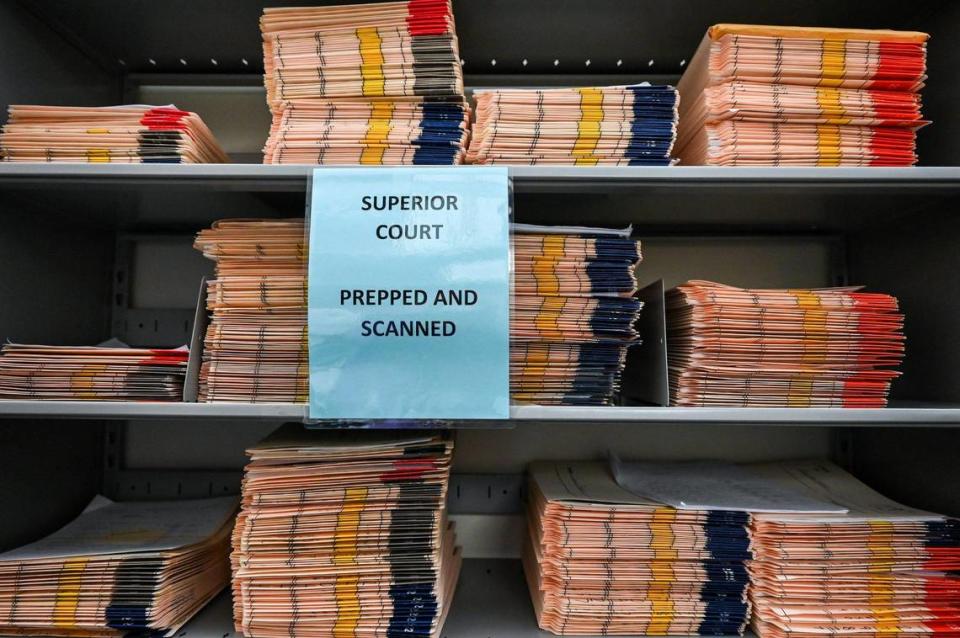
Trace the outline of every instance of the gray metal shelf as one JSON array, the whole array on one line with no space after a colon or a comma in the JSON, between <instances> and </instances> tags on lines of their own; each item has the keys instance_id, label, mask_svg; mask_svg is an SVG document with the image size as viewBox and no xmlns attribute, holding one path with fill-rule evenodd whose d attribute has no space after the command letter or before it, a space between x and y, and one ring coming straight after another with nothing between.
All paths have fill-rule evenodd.
<instances>
[{"instance_id":1,"label":"gray metal shelf","mask_svg":"<svg viewBox=\"0 0 960 638\"><path fill-rule=\"evenodd\" d=\"M677 423L731 425L878 427L960 427L960 405L936 403L894 403L892 407L884 409L794 408L692 408L629 406L605 407L558 406L512 406L510 421L466 421L455 423L455 427L475 428L498 427L527 422L595 422L630 424ZM19 418L124 420L163 419L300 421L306 417L307 406L292 404L99 402L92 401L0 401L0 419Z\"/></svg>"},{"instance_id":2,"label":"gray metal shelf","mask_svg":"<svg viewBox=\"0 0 960 638\"><path fill-rule=\"evenodd\" d=\"M440 638L547 638L554 635L538 629L529 593L522 572L520 561L507 559L466 559L463 564L452 606ZM177 634L178 638L233 638L243 636L234 629L230 593L223 593L205 608ZM745 636L753 638L749 631Z\"/></svg>"},{"instance_id":3,"label":"gray metal shelf","mask_svg":"<svg viewBox=\"0 0 960 638\"><path fill-rule=\"evenodd\" d=\"M617 226L632 224L647 236L662 232L750 234L793 232L848 232L890 226L922 214L927 220L951 205L960 189L960 167L869 168L709 167L532 167L509 167L515 195L523 201L514 208L515 221L530 223ZM0 190L11 204L9 211L23 210L73 225L120 228L125 230L193 232L225 216L289 216L301 214L312 166L244 164L200 165L149 164L145 165L35 164L0 163ZM468 170L472 167L448 167L452 170ZM604 206L597 206L597 198L605 198Z\"/></svg>"},{"instance_id":4,"label":"gray metal shelf","mask_svg":"<svg viewBox=\"0 0 960 638\"><path fill-rule=\"evenodd\" d=\"M605 191L611 188L644 188L663 185L754 187L801 186L820 189L848 188L889 190L902 189L943 189L960 185L960 167L920 167L898 168L848 167L805 168L799 167L709 167L705 166L649 167L583 167L518 166L508 168L518 191L525 192L555 192L559 189L582 192ZM236 190L263 191L276 190L301 191L310 173L319 167L303 165L221 164L108 164L0 163L0 185L41 185L47 189L80 184L103 186L139 186L144 185L226 187ZM470 170L472 167L449 167L449 170Z\"/></svg>"}]
</instances>

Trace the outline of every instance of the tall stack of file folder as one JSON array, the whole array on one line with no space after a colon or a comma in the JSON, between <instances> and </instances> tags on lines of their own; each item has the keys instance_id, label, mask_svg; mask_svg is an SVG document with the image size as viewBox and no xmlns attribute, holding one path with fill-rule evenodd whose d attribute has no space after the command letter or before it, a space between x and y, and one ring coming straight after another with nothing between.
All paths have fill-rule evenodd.
<instances>
[{"instance_id":1,"label":"tall stack of file folder","mask_svg":"<svg viewBox=\"0 0 960 638\"><path fill-rule=\"evenodd\" d=\"M465 101L458 45L450 0L408 0L326 7L266 8L261 19L267 100L273 114L270 135L264 149L264 163L351 164L397 165L402 164L457 164L462 158L469 129L469 110Z\"/></svg>"},{"instance_id":2,"label":"tall stack of file folder","mask_svg":"<svg viewBox=\"0 0 960 638\"><path fill-rule=\"evenodd\" d=\"M473 92L477 103L474 131L467 155L468 162L480 164L627 165L666 165L671 163L670 157L677 131L677 92L673 87L640 84L625 86L568 88L543 90L519 89L479 90Z\"/></svg>"},{"instance_id":3,"label":"tall stack of file folder","mask_svg":"<svg viewBox=\"0 0 960 638\"><path fill-rule=\"evenodd\" d=\"M619 389L628 347L639 343L640 336L634 326L643 305L635 296L637 285L634 269L641 258L640 242L629 238L630 232L596 228L557 228L515 225L513 229L514 285L511 301L510 352L510 386L512 399L522 403L598 405L610 404Z\"/></svg>"},{"instance_id":4,"label":"tall stack of file folder","mask_svg":"<svg viewBox=\"0 0 960 638\"><path fill-rule=\"evenodd\" d=\"M748 578L744 562L750 558L747 524L750 517L744 512L680 510L654 503L621 487L604 463L536 463L531 466L527 518L529 535L522 559L540 628L564 635L733 635L743 633L749 610L747 599Z\"/></svg>"},{"instance_id":5,"label":"tall stack of file folder","mask_svg":"<svg viewBox=\"0 0 960 638\"><path fill-rule=\"evenodd\" d=\"M0 349L0 399L21 400L167 401L181 401L189 353L186 349L152 349L117 347L29 345L8 343Z\"/></svg>"},{"instance_id":6,"label":"tall stack of file folder","mask_svg":"<svg viewBox=\"0 0 960 638\"><path fill-rule=\"evenodd\" d=\"M98 496L79 517L48 537L0 555L0 630L5 635L68 636L72 637L171 636L229 582L229 539L237 504L235 496L195 500L115 503Z\"/></svg>"},{"instance_id":7,"label":"tall stack of file folder","mask_svg":"<svg viewBox=\"0 0 960 638\"><path fill-rule=\"evenodd\" d=\"M886 294L860 292L858 288L832 288L809 290L744 289L703 281L691 281L667 292L667 334L671 404L682 406L850 407L855 408L883 407L904 354L903 315L898 312L898 299Z\"/></svg>"},{"instance_id":8,"label":"tall stack of file folder","mask_svg":"<svg viewBox=\"0 0 960 638\"><path fill-rule=\"evenodd\" d=\"M926 78L926 34L917 32L721 24L710 28L678 85L681 97L677 154L684 164L808 166L908 166L917 162L915 150L916 130L928 123L920 113L920 92Z\"/></svg>"},{"instance_id":9,"label":"tall stack of file folder","mask_svg":"<svg viewBox=\"0 0 960 638\"><path fill-rule=\"evenodd\" d=\"M197 114L180 110L172 106L159 107L135 105L107 107L83 107L10 105L9 119L0 132L0 160L23 162L114 163L222 163L230 161L211 132Z\"/></svg>"},{"instance_id":10,"label":"tall stack of file folder","mask_svg":"<svg viewBox=\"0 0 960 638\"><path fill-rule=\"evenodd\" d=\"M220 220L198 234L194 246L216 262L215 278L207 284L207 309L213 314L204 339L204 350L199 382L199 400L203 402L306 402L308 397L307 360L307 310L306 257L303 219L274 220Z\"/></svg>"},{"instance_id":11,"label":"tall stack of file folder","mask_svg":"<svg viewBox=\"0 0 960 638\"><path fill-rule=\"evenodd\" d=\"M251 461L245 470L241 511L233 537L233 596L236 630L248 636L286 638L290 636L438 636L449 608L461 563L452 525L446 522L445 505L453 442L434 435L306 431L298 424L288 424L249 451Z\"/></svg>"},{"instance_id":12,"label":"tall stack of file folder","mask_svg":"<svg viewBox=\"0 0 960 638\"><path fill-rule=\"evenodd\" d=\"M749 567L752 580L753 628L761 638L812 638L819 636L956 635L960 624L960 584L956 581L960 563L960 520L909 508L885 498L839 468L823 460L760 465L767 485L791 485L828 505L841 505L849 511L841 514L791 514L757 513L753 515L752 536L755 559Z\"/></svg>"}]
</instances>

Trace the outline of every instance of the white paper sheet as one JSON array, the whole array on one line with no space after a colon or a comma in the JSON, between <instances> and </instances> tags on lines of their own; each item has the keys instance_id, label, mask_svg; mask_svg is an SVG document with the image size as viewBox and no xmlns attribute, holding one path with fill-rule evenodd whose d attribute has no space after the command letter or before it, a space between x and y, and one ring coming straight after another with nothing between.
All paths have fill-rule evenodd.
<instances>
[{"instance_id":1,"label":"white paper sheet","mask_svg":"<svg viewBox=\"0 0 960 638\"><path fill-rule=\"evenodd\" d=\"M56 532L36 542L0 554L0 561L11 561L60 558L75 556L138 554L161 552L202 542L213 535L233 516L238 504L237 497L173 501L102 503L94 499L96 507L89 507L78 517Z\"/></svg>"},{"instance_id":2,"label":"white paper sheet","mask_svg":"<svg viewBox=\"0 0 960 638\"><path fill-rule=\"evenodd\" d=\"M746 467L719 461L665 462L623 462L612 454L610 459L611 471L620 486L636 495L683 510L717 510L759 512L793 512L843 514L848 509L810 491L779 482L770 481Z\"/></svg>"}]
</instances>

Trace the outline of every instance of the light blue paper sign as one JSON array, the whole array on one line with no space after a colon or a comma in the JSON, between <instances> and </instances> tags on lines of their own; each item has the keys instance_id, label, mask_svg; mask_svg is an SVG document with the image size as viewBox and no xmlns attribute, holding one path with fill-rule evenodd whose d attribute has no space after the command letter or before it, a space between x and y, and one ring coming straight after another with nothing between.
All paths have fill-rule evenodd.
<instances>
[{"instance_id":1,"label":"light blue paper sign","mask_svg":"<svg viewBox=\"0 0 960 638\"><path fill-rule=\"evenodd\" d=\"M310 419L504 419L509 417L509 192L507 170L499 167L417 168L317 169L314 173L311 205L308 300Z\"/></svg>"}]
</instances>

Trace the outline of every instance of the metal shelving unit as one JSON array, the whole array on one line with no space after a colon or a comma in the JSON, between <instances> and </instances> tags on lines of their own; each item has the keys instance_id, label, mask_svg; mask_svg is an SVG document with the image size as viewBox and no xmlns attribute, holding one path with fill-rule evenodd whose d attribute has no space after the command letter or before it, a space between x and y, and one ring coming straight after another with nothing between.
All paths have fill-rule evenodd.
<instances>
[{"instance_id":1,"label":"metal shelving unit","mask_svg":"<svg viewBox=\"0 0 960 638\"><path fill-rule=\"evenodd\" d=\"M449 422L452 428L494 428L533 422L646 424L657 423L778 426L905 427L960 427L960 404L895 403L888 409L783 408L692 408L633 406L593 407L589 406L512 406L510 421L469 421ZM290 404L99 402L93 401L0 401L0 418L57 419L149 420L189 419L198 421L231 419L235 420L304 421L309 418L306 405Z\"/></svg>"},{"instance_id":2,"label":"metal shelving unit","mask_svg":"<svg viewBox=\"0 0 960 638\"><path fill-rule=\"evenodd\" d=\"M923 111L935 124L919 134L917 168L512 167L515 222L632 227L646 256L637 273L641 284L663 278L667 286L698 277L753 287L807 287L856 284L897 295L906 314L907 356L887 409L721 408L514 406L509 422L459 422L449 505L466 558L443 638L541 638L517 557L524 532L521 503L524 467L537 459L602 459L613 448L624 458L756 461L792 457L830 457L890 497L918 507L960 515L960 465L955 462L960 433L960 254L955 245L960 232L960 120L954 113L960 89L952 80L960 58L960 4L939 0L910 5L886 0L751 2L744 0L564 0L453 0L467 86L471 87L616 84L643 80L675 84L709 24L733 22L930 30L929 85L923 92ZM213 269L190 245L197 231L225 217L292 217L301 215L313 166L260 166L260 152L271 118L263 100L261 43L256 21L264 6L322 4L329 0L240 0L217 2L122 0L18 0L0 4L0 34L7 54L0 64L0 103L62 104L171 103L200 113L238 164L219 165L0 165L0 340L88 345L115 335L135 345L179 345L189 340L200 278ZM237 493L246 449L284 421L304 421L306 407L287 404L240 404L0 401L0 513L15 514L16 524L0 525L0 550L38 538L71 520L97 492L119 499L192 497ZM224 592L178 633L178 638L234 638L230 596Z\"/></svg>"}]
</instances>

